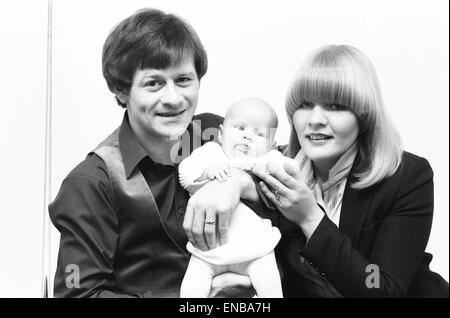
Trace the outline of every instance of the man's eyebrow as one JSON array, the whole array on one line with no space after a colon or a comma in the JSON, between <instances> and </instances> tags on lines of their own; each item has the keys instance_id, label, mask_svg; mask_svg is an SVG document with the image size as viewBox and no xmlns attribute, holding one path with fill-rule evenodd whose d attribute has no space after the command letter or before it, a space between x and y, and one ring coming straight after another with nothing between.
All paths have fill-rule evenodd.
<instances>
[{"instance_id":1,"label":"man's eyebrow","mask_svg":"<svg viewBox=\"0 0 450 318\"><path fill-rule=\"evenodd\" d=\"M160 74L156 72L152 72L148 71L150 72L145 72L142 74L141 75L141 79L152 78L157 78L161 77L161 74Z\"/></svg>"},{"instance_id":2,"label":"man's eyebrow","mask_svg":"<svg viewBox=\"0 0 450 318\"><path fill-rule=\"evenodd\" d=\"M186 72L181 72L177 75L180 76L194 76L197 74L194 72L188 71Z\"/></svg>"}]
</instances>

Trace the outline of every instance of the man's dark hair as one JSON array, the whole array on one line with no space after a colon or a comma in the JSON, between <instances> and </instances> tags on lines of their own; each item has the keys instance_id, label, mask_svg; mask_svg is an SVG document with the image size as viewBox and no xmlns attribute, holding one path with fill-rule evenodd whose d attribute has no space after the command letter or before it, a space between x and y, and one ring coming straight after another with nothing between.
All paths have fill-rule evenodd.
<instances>
[{"instance_id":1,"label":"man's dark hair","mask_svg":"<svg viewBox=\"0 0 450 318\"><path fill-rule=\"evenodd\" d=\"M207 57L206 52L197 34L189 24L176 15L168 14L156 9L142 9L119 23L112 31L107 38L103 48L102 63L103 75L111 92L129 94L133 77L136 71L148 68L163 69L179 64L186 56L192 56L199 81L207 71ZM120 106L126 106L115 97Z\"/></svg>"}]
</instances>

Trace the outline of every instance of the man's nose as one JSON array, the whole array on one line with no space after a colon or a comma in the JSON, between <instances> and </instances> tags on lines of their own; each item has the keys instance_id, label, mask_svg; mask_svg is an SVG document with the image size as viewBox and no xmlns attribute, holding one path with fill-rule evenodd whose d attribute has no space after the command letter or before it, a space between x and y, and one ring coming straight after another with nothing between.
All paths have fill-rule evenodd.
<instances>
[{"instance_id":1,"label":"man's nose","mask_svg":"<svg viewBox=\"0 0 450 318\"><path fill-rule=\"evenodd\" d=\"M326 111L321 105L315 105L311 111L308 120L308 124L312 126L318 126L325 125L327 124L327 120Z\"/></svg>"},{"instance_id":2,"label":"man's nose","mask_svg":"<svg viewBox=\"0 0 450 318\"><path fill-rule=\"evenodd\" d=\"M164 91L161 97L161 103L165 105L165 106L174 107L180 107L183 101L183 96L179 93L178 88L173 82L168 82L164 88Z\"/></svg>"}]
</instances>

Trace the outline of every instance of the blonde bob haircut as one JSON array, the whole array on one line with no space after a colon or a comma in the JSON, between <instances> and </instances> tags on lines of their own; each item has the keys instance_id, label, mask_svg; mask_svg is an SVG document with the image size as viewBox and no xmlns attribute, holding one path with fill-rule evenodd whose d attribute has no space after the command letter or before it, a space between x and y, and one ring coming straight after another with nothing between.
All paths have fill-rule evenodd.
<instances>
[{"instance_id":1,"label":"blonde bob haircut","mask_svg":"<svg viewBox=\"0 0 450 318\"><path fill-rule=\"evenodd\" d=\"M400 137L385 112L380 87L375 70L371 62L362 52L355 48L347 45L330 45L319 49L309 56L299 70L288 92L286 102L286 111L291 127L291 135L285 154L293 159L300 149L298 137L292 122L293 114L304 101L322 105L337 104L345 106L354 113L358 120L359 127L358 144L357 166L353 167L352 173L356 180L350 185L356 189L367 188L394 174L401 163L402 153Z\"/></svg>"}]
</instances>

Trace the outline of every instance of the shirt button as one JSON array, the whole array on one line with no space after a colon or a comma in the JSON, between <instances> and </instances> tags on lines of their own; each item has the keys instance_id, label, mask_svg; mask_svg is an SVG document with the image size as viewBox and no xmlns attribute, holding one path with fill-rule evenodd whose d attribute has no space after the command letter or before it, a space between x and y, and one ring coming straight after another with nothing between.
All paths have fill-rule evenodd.
<instances>
[{"instance_id":1,"label":"shirt button","mask_svg":"<svg viewBox=\"0 0 450 318\"><path fill-rule=\"evenodd\" d=\"M177 213L180 215L184 215L185 212L184 209L180 208L178 208Z\"/></svg>"},{"instance_id":2,"label":"shirt button","mask_svg":"<svg viewBox=\"0 0 450 318\"><path fill-rule=\"evenodd\" d=\"M325 277L326 276L325 273L324 274L322 271L321 276Z\"/></svg>"}]
</instances>

